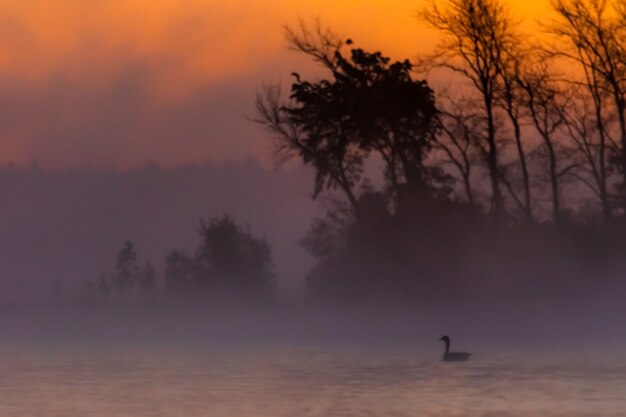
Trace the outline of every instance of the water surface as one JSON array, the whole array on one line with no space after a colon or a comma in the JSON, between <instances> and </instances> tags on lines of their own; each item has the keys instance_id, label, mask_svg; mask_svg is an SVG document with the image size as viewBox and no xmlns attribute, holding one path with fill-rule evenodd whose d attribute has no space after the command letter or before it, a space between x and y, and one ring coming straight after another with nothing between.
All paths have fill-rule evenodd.
<instances>
[{"instance_id":1,"label":"water surface","mask_svg":"<svg viewBox=\"0 0 626 417\"><path fill-rule=\"evenodd\" d=\"M6 348L0 350L0 416L23 417L145 417L331 417L346 416L497 417L555 417L624 416L626 412L626 355L619 353L545 351L533 350L522 352L477 352L468 363L446 364L433 358L433 353L399 348L266 348L211 348L194 349L120 348L98 349L28 349Z\"/></svg>"}]
</instances>

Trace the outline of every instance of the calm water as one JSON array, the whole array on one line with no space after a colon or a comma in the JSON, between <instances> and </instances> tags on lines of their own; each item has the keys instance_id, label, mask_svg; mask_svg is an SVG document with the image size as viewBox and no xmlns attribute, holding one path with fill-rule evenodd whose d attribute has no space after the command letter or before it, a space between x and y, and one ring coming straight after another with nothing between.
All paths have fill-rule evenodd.
<instances>
[{"instance_id":1,"label":"calm water","mask_svg":"<svg viewBox=\"0 0 626 417\"><path fill-rule=\"evenodd\" d=\"M626 416L626 354L568 353L529 351L522 353L495 353L475 352L471 362L460 364L446 364L433 359L439 352L421 352L405 349L322 348L202 349L112 349L104 350L82 349L29 350L0 349L0 416L5 417L91 417L193 416L218 417L410 416L415 417L450 416L522 416L527 417Z\"/></svg>"}]
</instances>

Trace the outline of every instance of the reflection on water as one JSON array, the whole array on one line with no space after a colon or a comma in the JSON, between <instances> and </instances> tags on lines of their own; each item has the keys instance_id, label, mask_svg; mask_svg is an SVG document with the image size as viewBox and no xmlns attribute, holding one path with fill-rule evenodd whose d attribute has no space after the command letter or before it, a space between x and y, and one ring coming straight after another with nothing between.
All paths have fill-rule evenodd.
<instances>
[{"instance_id":1,"label":"reflection on water","mask_svg":"<svg viewBox=\"0 0 626 417\"><path fill-rule=\"evenodd\" d=\"M198 416L207 417L408 416L483 417L510 416L531 417L624 416L626 412L626 355L606 355L537 353L494 354L476 353L469 363L447 364L431 359L431 353L392 349L382 350L337 348L319 349L266 349L228 350L89 350L21 351L13 349L0 351L0 417L59 417L78 416L89 417Z\"/></svg>"}]
</instances>

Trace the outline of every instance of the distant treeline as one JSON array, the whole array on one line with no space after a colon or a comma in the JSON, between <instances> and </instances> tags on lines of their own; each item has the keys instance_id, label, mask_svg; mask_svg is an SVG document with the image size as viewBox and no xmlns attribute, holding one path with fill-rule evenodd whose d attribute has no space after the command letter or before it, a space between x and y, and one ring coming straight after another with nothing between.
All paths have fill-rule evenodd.
<instances>
[{"instance_id":1,"label":"distant treeline","mask_svg":"<svg viewBox=\"0 0 626 417\"><path fill-rule=\"evenodd\" d=\"M192 255L188 255L178 250L173 250L166 258L163 274L158 274L151 262L140 264L137 251L132 241L126 241L117 254L113 272L100 275L99 279L85 282L90 294L106 298L127 299L142 298L155 301L157 298L192 299L203 301L209 296L214 299L220 297L251 301L269 301L273 296L273 263L269 246L264 239L254 237L248 228L240 227L228 216L212 219L209 223L201 222L198 230L201 240L199 245Z\"/></svg>"}]
</instances>

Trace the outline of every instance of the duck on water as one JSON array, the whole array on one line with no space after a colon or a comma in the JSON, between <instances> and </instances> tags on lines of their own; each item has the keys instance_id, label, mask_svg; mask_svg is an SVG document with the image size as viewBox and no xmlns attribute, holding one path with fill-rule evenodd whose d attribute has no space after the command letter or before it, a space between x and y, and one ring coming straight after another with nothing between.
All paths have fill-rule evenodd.
<instances>
[{"instance_id":1,"label":"duck on water","mask_svg":"<svg viewBox=\"0 0 626 417\"><path fill-rule=\"evenodd\" d=\"M447 336L442 336L439 340L445 342L445 351L442 360L446 362L467 361L472 354L465 352L450 352L450 338Z\"/></svg>"}]
</instances>

